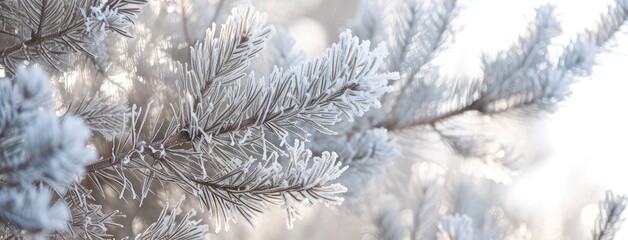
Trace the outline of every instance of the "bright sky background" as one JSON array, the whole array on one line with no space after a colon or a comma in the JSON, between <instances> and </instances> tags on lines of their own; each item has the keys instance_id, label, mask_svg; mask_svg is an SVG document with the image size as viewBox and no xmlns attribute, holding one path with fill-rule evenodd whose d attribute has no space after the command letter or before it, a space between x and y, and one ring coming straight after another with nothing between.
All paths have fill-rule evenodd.
<instances>
[{"instance_id":1,"label":"bright sky background","mask_svg":"<svg viewBox=\"0 0 628 240\"><path fill-rule=\"evenodd\" d=\"M538 224L549 230L543 235L542 239L553 239L554 230L573 224L569 218L579 218L584 226L591 227L597 213L597 201L603 199L605 190L610 189L617 193L628 194L628 167L624 150L628 133L628 116L625 105L628 101L626 71L628 60L628 36L619 33L608 49L598 56L592 76L574 86L572 97L555 113L542 120L541 137L545 138L547 157L541 164L527 168L521 176L516 178L511 188L513 205L524 206L521 212L530 211L537 215ZM468 25L465 29L479 37L476 41L485 49L504 49L510 41L499 38L503 36L507 38L519 33L526 22L521 22L521 13L532 16L531 9L547 1L525 1L477 0L472 4L484 6L471 7L467 10L478 9L482 11L468 13L468 17L483 23ZM585 27L595 23L597 15L606 9L606 1L583 1L563 0L553 2L557 4L565 36L561 40L567 40ZM580 210L579 216L565 216L571 205L580 205L584 202L589 202L587 206ZM628 239L628 226L624 226L615 239ZM474 37L469 35L459 37L469 39ZM476 58L473 54L468 54L471 59ZM492 13L486 9L496 9Z\"/></svg>"}]
</instances>

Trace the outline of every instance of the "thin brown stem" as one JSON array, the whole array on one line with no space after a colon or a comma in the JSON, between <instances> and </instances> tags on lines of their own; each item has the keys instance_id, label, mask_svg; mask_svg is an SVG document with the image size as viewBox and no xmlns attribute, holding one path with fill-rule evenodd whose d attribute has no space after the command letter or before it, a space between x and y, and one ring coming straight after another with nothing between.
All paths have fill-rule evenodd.
<instances>
[{"instance_id":1,"label":"thin brown stem","mask_svg":"<svg viewBox=\"0 0 628 240\"><path fill-rule=\"evenodd\" d=\"M408 128L420 126L433 125L439 122L449 118L463 114L470 111L483 111L482 107L483 103L482 98L481 98L466 106L437 116L432 118L418 120L402 126L400 126L394 121L388 121L381 124L375 127L381 127L386 129L390 131L399 131L404 130Z\"/></svg>"},{"instance_id":2,"label":"thin brown stem","mask_svg":"<svg viewBox=\"0 0 628 240\"><path fill-rule=\"evenodd\" d=\"M76 24L70 27L58 32L43 36L39 36L36 34L33 35L31 39L16 44L10 47L3 49L0 53L0 59L3 59L7 57L24 48L34 47L35 46L40 45L46 42L54 40L64 36L75 29L77 27L81 25L81 22Z\"/></svg>"}]
</instances>

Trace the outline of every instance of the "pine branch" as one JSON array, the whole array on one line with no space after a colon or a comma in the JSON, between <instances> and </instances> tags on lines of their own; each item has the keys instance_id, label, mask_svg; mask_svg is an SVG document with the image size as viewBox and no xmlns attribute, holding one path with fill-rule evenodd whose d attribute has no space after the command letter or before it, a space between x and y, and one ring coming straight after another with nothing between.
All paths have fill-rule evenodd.
<instances>
[{"instance_id":1,"label":"pine branch","mask_svg":"<svg viewBox=\"0 0 628 240\"><path fill-rule=\"evenodd\" d=\"M600 20L596 29L590 29L585 32L583 37L586 41L594 44L601 47L611 40L612 38L620 29L628 19L628 2L620 0L614 0L614 6L609 6L607 11L605 15L600 16Z\"/></svg>"},{"instance_id":2,"label":"pine branch","mask_svg":"<svg viewBox=\"0 0 628 240\"><path fill-rule=\"evenodd\" d=\"M206 239L206 235L208 234L208 226L204 224L200 224L201 220L191 220L197 214L193 210L185 214L182 219L178 220L175 218L182 212L180 206L185 198L183 197L172 210L168 212L169 206L168 202L164 207L158 219L142 232L135 237L136 240L154 240L161 239L194 240L199 240Z\"/></svg>"},{"instance_id":3,"label":"pine branch","mask_svg":"<svg viewBox=\"0 0 628 240\"><path fill-rule=\"evenodd\" d=\"M101 205L90 203L94 201L90 191L86 189L78 183L74 183L65 194L63 198L64 203L68 205L71 215L70 219L67 223L67 228L49 235L50 238L71 239L110 239L114 237L109 231L111 227L124 227L116 222L118 219L126 217L116 210L108 213L103 213Z\"/></svg>"},{"instance_id":4,"label":"pine branch","mask_svg":"<svg viewBox=\"0 0 628 240\"><path fill-rule=\"evenodd\" d=\"M38 68L22 68L17 71L16 77L9 79L0 79L0 180L0 204L3 210L0 214L0 224L13 226L17 233L23 230L27 233L45 234L49 232L62 229L69 217L66 206L60 203L51 204L51 191L62 192L84 173L84 167L94 158L93 153L84 147L90 135L88 129L79 118L68 116L60 121L50 107L51 96L47 77Z\"/></svg>"},{"instance_id":5,"label":"pine branch","mask_svg":"<svg viewBox=\"0 0 628 240\"><path fill-rule=\"evenodd\" d=\"M449 86L454 91L470 98L463 97L459 107L428 118L420 118L406 124L399 126L389 123L384 123L377 125L392 130L401 130L408 127L433 125L448 119L473 111L488 115L521 109L532 108L538 110L553 111L556 105L570 95L569 87L574 81L575 77L588 73L593 61L595 49L581 37L567 45L561 55L557 64L548 66L544 63L550 62L546 55L547 48L551 38L561 30L553 16L553 7L548 5L537 9L537 19L529 28L528 35L520 37L519 42L509 50L501 53L493 60L484 57L484 69L485 75L483 80L477 81L471 85ZM602 28L598 31L587 30L588 38L603 39L607 41L612 33ZM614 17L619 21L615 25L620 24L624 18ZM594 43L600 46L606 42L601 41ZM618 9L624 5L618 4Z\"/></svg>"},{"instance_id":6,"label":"pine branch","mask_svg":"<svg viewBox=\"0 0 628 240\"><path fill-rule=\"evenodd\" d=\"M5 11L10 15L6 19L24 19L20 21L7 21L2 23L10 25L18 38L10 47L0 43L0 57L4 68L12 74L16 69L17 65L25 61L36 61L45 63L56 70L60 70L67 54L75 52L82 52L89 55L93 55L89 49L100 42L104 36L106 30L110 30L129 37L126 28L133 23L131 17L140 11L135 5L146 4L147 0L105 0L101 1L93 0L80 2L75 0L67 1L46 0L26 1L17 1L13 0L3 4L12 11Z\"/></svg>"},{"instance_id":7,"label":"pine branch","mask_svg":"<svg viewBox=\"0 0 628 240\"><path fill-rule=\"evenodd\" d=\"M456 0L441 0L429 3L411 0L400 2L399 11L406 13L399 15L394 22L392 31L396 38L391 47L393 54L387 67L391 70L400 71L401 79L396 83L398 91L385 95L382 100L387 107L391 109L387 118L377 126L386 126L390 130L397 128L402 128L414 120L418 115L423 114L420 104L429 105L434 105L434 99L443 99L439 95L444 89L437 89L441 91L430 91L428 84L434 84L434 67L431 63L448 44L453 37L454 29L453 21L457 18L460 7Z\"/></svg>"},{"instance_id":8,"label":"pine branch","mask_svg":"<svg viewBox=\"0 0 628 240\"><path fill-rule=\"evenodd\" d=\"M605 200L599 203L599 211L600 211L595 223L595 227L592 233L592 239L597 240L610 240L614 239L616 233L619 229L624 220L621 215L625 209L627 201L626 197L623 195L615 196L611 191L607 191Z\"/></svg>"},{"instance_id":9,"label":"pine branch","mask_svg":"<svg viewBox=\"0 0 628 240\"><path fill-rule=\"evenodd\" d=\"M338 194L346 192L346 188L338 184L331 184L347 167L341 168L340 163L336 162L337 154L325 152L319 157L311 158L312 154L309 150L305 150L303 144L296 141L294 146L289 149L290 155L288 167L284 170L279 162L276 154L260 162L253 160L235 162L223 172L216 176L208 179L194 180L200 189L200 200L208 210L210 215L217 218L216 229L220 230L222 223L228 231L229 221L236 222L238 214L253 226L252 218L259 213L262 213L265 205L274 205L281 206L286 209L288 216L287 224L288 228L292 228L294 219L300 217L294 203L304 203L308 204L319 203L338 205L344 200Z\"/></svg>"},{"instance_id":10,"label":"pine branch","mask_svg":"<svg viewBox=\"0 0 628 240\"><path fill-rule=\"evenodd\" d=\"M84 98L79 101L70 101L67 105L67 110L64 116L71 115L79 117L83 119L91 130L99 133L108 140L112 140L116 135L120 134L120 127L126 124L129 110L124 103L112 103L108 100L111 99L98 93L92 97L88 97Z\"/></svg>"},{"instance_id":11,"label":"pine branch","mask_svg":"<svg viewBox=\"0 0 628 240\"><path fill-rule=\"evenodd\" d=\"M206 98L212 101L204 105L208 108L187 109L180 121L187 123L191 136L207 135L215 140L221 135L253 130L258 134L262 131L269 131L281 139L285 138L292 129L303 132L295 123L301 121L324 133L333 133L325 127L336 123L340 114L347 116L350 120L355 116L360 116L371 106L377 107L380 103L374 98L389 90L386 86L386 80L396 78L391 74L376 74L377 67L381 61L384 51L381 47L370 53L368 43L359 44L356 38L351 37L349 33L343 33L339 44L335 44L320 58L303 63L286 71L276 69L270 76L268 81L255 81L251 78L248 82L224 89L215 89ZM224 140L228 142L234 141L232 136ZM179 105L185 106L191 105L183 102Z\"/></svg>"}]
</instances>

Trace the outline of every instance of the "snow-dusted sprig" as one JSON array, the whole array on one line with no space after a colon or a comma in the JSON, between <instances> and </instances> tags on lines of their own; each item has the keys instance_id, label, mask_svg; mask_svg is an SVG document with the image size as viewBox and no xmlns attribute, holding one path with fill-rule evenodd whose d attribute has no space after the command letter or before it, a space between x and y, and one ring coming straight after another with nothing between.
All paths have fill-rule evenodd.
<instances>
[{"instance_id":1,"label":"snow-dusted sprig","mask_svg":"<svg viewBox=\"0 0 628 240\"><path fill-rule=\"evenodd\" d=\"M619 31L621 26L628 20L628 2L623 0L614 0L614 6L609 6L607 12L601 16L597 27L594 29L587 30L584 36L585 40L599 46L602 46L610 40L611 40L614 34Z\"/></svg>"},{"instance_id":2,"label":"snow-dusted sprig","mask_svg":"<svg viewBox=\"0 0 628 240\"><path fill-rule=\"evenodd\" d=\"M244 77L252 59L263 49L274 31L272 27L267 25L265 15L255 11L251 6L247 8L234 8L231 15L222 26L217 37L215 33L217 29L214 23L207 31L204 40L198 42L190 49L191 59L188 71L188 64L179 64L179 70L181 74L184 93L181 97L192 98L193 102L190 107L194 109L198 107L208 108L206 101L211 92L218 91L225 85L236 83Z\"/></svg>"},{"instance_id":3,"label":"snow-dusted sprig","mask_svg":"<svg viewBox=\"0 0 628 240\"><path fill-rule=\"evenodd\" d=\"M169 211L169 205L167 202L158 218L158 219L135 237L136 240L153 240L164 239L197 240L206 239L209 229L207 225L201 224L201 220L194 220L192 219L197 213L193 210L185 214L182 219L177 220L177 216L183 211L179 208L185 198L183 196L181 199L173 209Z\"/></svg>"},{"instance_id":4,"label":"snow-dusted sprig","mask_svg":"<svg viewBox=\"0 0 628 240\"><path fill-rule=\"evenodd\" d=\"M571 94L570 87L575 81L575 77L589 74L593 61L596 47L602 47L628 18L627 7L625 1L616 1L615 6L609 7L609 16L604 17L599 27L593 30L589 30L566 46L557 63L548 65L547 62L553 62L548 59L547 50L551 38L560 32L559 22L553 17L553 6L546 5L537 9L537 19L535 24L530 27L528 35L520 38L519 43L493 60L484 59L485 86L479 99L475 101L478 110L484 113L502 112L511 109L520 109L531 108L546 111L554 111L557 104L564 100Z\"/></svg>"},{"instance_id":5,"label":"snow-dusted sprig","mask_svg":"<svg viewBox=\"0 0 628 240\"><path fill-rule=\"evenodd\" d=\"M26 1L10 0L2 3L2 10L3 16L0 20L9 36L4 42L0 43L0 64L8 73L13 74L18 65L26 61L44 63L53 68L60 70L66 65L68 54L76 52L81 52L94 56L90 49L100 41L94 40L95 36L102 35L101 31L112 30L125 35L129 35L125 29L132 22L130 17L139 11L138 5L147 3L147 0L92 0L86 1L70 0L66 1L50 0L30 0ZM96 25L103 22L107 23L97 29Z\"/></svg>"},{"instance_id":6,"label":"snow-dusted sprig","mask_svg":"<svg viewBox=\"0 0 628 240\"><path fill-rule=\"evenodd\" d=\"M426 115L421 107L439 105L432 103L444 98L440 95L450 87L439 82L435 73L437 68L430 63L446 48L453 38L455 30L453 22L459 14L460 4L454 0L420 1L409 0L397 2L396 10L391 32L394 37L390 42L392 55L389 59L388 70L401 72L401 79L395 83L397 91L387 94L382 100L389 109L389 115L383 124L390 130L394 128L402 128L421 115Z\"/></svg>"},{"instance_id":7,"label":"snow-dusted sprig","mask_svg":"<svg viewBox=\"0 0 628 240\"><path fill-rule=\"evenodd\" d=\"M628 199L623 195L614 195L611 191L607 191L605 199L599 203L599 211L600 211L595 223L595 227L592 233L592 240L610 240L614 239L616 233L620 228L624 220L621 215L625 209Z\"/></svg>"},{"instance_id":8,"label":"snow-dusted sprig","mask_svg":"<svg viewBox=\"0 0 628 240\"><path fill-rule=\"evenodd\" d=\"M337 183L332 183L346 168L336 161L337 155L333 153L325 152L319 157L312 157L312 153L304 148L304 144L296 140L294 146L288 147L289 156L286 168L280 164L281 160L276 153L263 160L240 160L234 159L229 167L214 176L203 179L192 180L197 183L200 192L198 194L204 207L208 209L210 215L216 219L216 231L220 231L222 225L228 230L230 221L236 222L240 216L254 227L253 217L263 212L265 207L269 205L280 206L286 210L288 217L286 221L288 228L292 228L294 220L300 217L296 204L301 203L307 206L316 203L322 203L326 205L340 205L344 199L339 194L346 192L347 188Z\"/></svg>"},{"instance_id":9,"label":"snow-dusted sprig","mask_svg":"<svg viewBox=\"0 0 628 240\"><path fill-rule=\"evenodd\" d=\"M70 220L70 216L67 206L62 202L58 202L51 204L52 195L49 189L45 188L29 186L19 190L3 185L0 189L0 228L10 229L15 238L24 234L34 234L36 236L54 231L66 229L66 223Z\"/></svg>"},{"instance_id":10,"label":"snow-dusted sprig","mask_svg":"<svg viewBox=\"0 0 628 240\"><path fill-rule=\"evenodd\" d=\"M536 19L528 28L528 33L520 37L517 43L508 50L501 52L494 57L483 56L484 78L479 80L453 81L464 84L454 84L445 88L449 91L465 97L452 101L449 109L440 110L430 117L416 119L403 126L407 127L431 125L447 119L473 111L477 111L483 114L493 114L507 112L518 109L525 110L532 110L553 111L558 104L570 95L570 87L576 77L588 73L595 53L595 46L588 43L581 37L567 45L555 64L546 64L552 62L547 54L551 39L561 32L560 26L554 15L554 7L550 5L544 5L536 9ZM590 31L592 35L598 31Z\"/></svg>"},{"instance_id":11,"label":"snow-dusted sprig","mask_svg":"<svg viewBox=\"0 0 628 240\"><path fill-rule=\"evenodd\" d=\"M240 215L252 224L252 218L266 205L283 205L288 211L288 227L299 215L293 203L304 201L339 204L342 198L336 195L347 190L339 184L328 184L343 172L336 160L335 154L325 153L310 161L311 154L300 145L287 150L288 154L293 153L287 167L278 162L281 150L265 137L268 132L284 141L289 133L304 139L304 133L298 124L305 123L324 133L332 133L326 127L339 121L342 114L349 119L362 115L370 108L379 106L377 97L390 90L387 85L388 80L398 77L392 73L377 74L377 70L386 53L383 45L372 51L368 42L360 42L348 32L342 33L339 43L335 44L319 58L304 62L287 70L276 68L267 80L256 80L252 74L247 79L244 72L249 66L249 62L263 47L273 29L265 25L264 17L250 8L234 10L218 37L214 39L213 28L208 31L207 38L193 48L190 68L180 64L182 76L180 87L181 100L178 105L170 106L175 114L173 118L163 118L165 122L154 125L152 131L143 130L148 113L140 114L133 110L130 123L114 141L111 153L88 167L90 179L98 186L110 183L122 198L127 192L135 199L138 195L133 184L134 178L143 182L140 201L145 198L153 180L177 185L189 194L201 197L205 206L216 219L219 226L235 220ZM251 154L264 160L253 160ZM98 187L100 192L104 194L102 187ZM301 179L305 174L311 177Z\"/></svg>"},{"instance_id":12,"label":"snow-dusted sprig","mask_svg":"<svg viewBox=\"0 0 628 240\"><path fill-rule=\"evenodd\" d=\"M529 26L527 35L520 37L517 43L508 50L500 53L495 58L483 57L484 89L480 97L476 102L480 102L478 110L485 113L492 113L527 105L532 105L537 101L552 97L545 95L551 87L566 85L561 80L552 78L546 72L552 67L548 65L548 48L551 39L561 33L561 26L554 16L554 6L545 5L536 9L536 21Z\"/></svg>"},{"instance_id":13,"label":"snow-dusted sprig","mask_svg":"<svg viewBox=\"0 0 628 240\"><path fill-rule=\"evenodd\" d=\"M209 209L210 215L216 219L218 227L224 224L227 228L230 221L236 221L239 215L252 224L252 218L261 212L266 205L280 205L287 209L289 227L298 216L295 203L303 202L312 203L339 204L343 200L336 195L347 191L342 185L329 183L340 175L345 168L341 168L335 154L325 153L320 157L311 158L311 152L300 143L289 149L290 158L283 162L275 151L263 160L247 159L223 159L209 152L198 152L183 146L190 146L190 139L179 142L181 135L175 134L178 128L173 122L167 127L163 138L150 137L153 133L148 134L148 138L142 137L143 122L146 114L139 114L131 117L131 126L136 126L114 142L113 154L88 167L89 177L104 196L103 184L110 184L121 198L127 193L133 198L139 197L141 203L149 193L152 180L177 185L189 194L200 198L204 208ZM142 182L140 197L134 184L138 181ZM286 162L288 166L284 169L280 163ZM154 133L165 132L154 129ZM206 161L207 157L217 161Z\"/></svg>"},{"instance_id":14,"label":"snow-dusted sprig","mask_svg":"<svg viewBox=\"0 0 628 240\"><path fill-rule=\"evenodd\" d=\"M93 182L100 194L105 195L103 184L108 184L118 193L119 198L124 198L127 193L133 199L139 199L141 204L148 195L151 185L154 180L169 182L183 186L189 186L188 177L160 168L159 161L170 162L178 169L184 167L187 174L204 175L204 161L201 157L203 153L190 148L190 141L178 132L180 124L175 120L167 122L164 111L162 107L156 112L151 112L151 103L145 109L133 107L130 112L129 121L121 125L121 134L117 135L112 142L111 149L96 162L87 166L88 178ZM147 119L150 115L155 121L152 127L148 126ZM138 194L135 182L141 182L141 192ZM183 188L190 193L190 189Z\"/></svg>"},{"instance_id":15,"label":"snow-dusted sprig","mask_svg":"<svg viewBox=\"0 0 628 240\"><path fill-rule=\"evenodd\" d=\"M377 70L387 52L382 45L371 51L368 42L359 43L358 39L346 32L340 35L340 42L327 49L322 57L301 63L286 70L276 68L268 79L255 80L252 74L248 79L243 79L244 63L233 72L233 76L227 77L215 76L209 73L215 71L206 59L192 58L193 71L185 71L183 85L184 92L180 106L183 110L179 116L192 140L201 137L212 140L219 146L233 147L235 141L239 141L241 146L248 139L264 139L264 133L270 133L283 140L291 133L304 138L307 134L297 123L302 122L326 134L334 133L328 127L339 121L341 113L350 120L355 116L362 116L369 108L380 106L377 97L390 90L387 84L388 80L397 78L396 74L389 73L379 74ZM204 47L202 52L223 52L235 46L220 45L213 48ZM248 143L256 149L263 149L265 142ZM246 50L253 53L258 52L258 48ZM226 41L236 44L231 38ZM255 149L248 152L260 152ZM236 40L242 38L235 35ZM204 82L199 80L209 78ZM229 155L222 156L228 159Z\"/></svg>"},{"instance_id":16,"label":"snow-dusted sprig","mask_svg":"<svg viewBox=\"0 0 628 240\"><path fill-rule=\"evenodd\" d=\"M85 148L85 144L89 137L89 132L82 121L78 118L68 116L60 122L50 107L51 94L46 77L40 69L33 67L27 69L21 68L14 79L0 79L0 132L0 174L8 177L11 184L24 186L39 182L52 187L56 190L61 191L84 173L84 168L93 158L93 153Z\"/></svg>"},{"instance_id":17,"label":"snow-dusted sprig","mask_svg":"<svg viewBox=\"0 0 628 240\"><path fill-rule=\"evenodd\" d=\"M470 240L474 239L473 222L469 216L456 214L457 215L448 215L443 218L439 226L439 231L437 237L438 240Z\"/></svg>"},{"instance_id":18,"label":"snow-dusted sprig","mask_svg":"<svg viewBox=\"0 0 628 240\"><path fill-rule=\"evenodd\" d=\"M82 118L90 129L91 130L100 133L106 140L112 140L116 135L121 133L120 131L123 124L128 121L126 118L130 116L128 107L123 103L114 103L110 101L110 98L98 93L95 95L90 97L86 97L80 100L70 101L67 105L67 110L64 116L67 116L68 114Z\"/></svg>"},{"instance_id":19,"label":"snow-dusted sprig","mask_svg":"<svg viewBox=\"0 0 628 240\"><path fill-rule=\"evenodd\" d=\"M48 79L41 70L35 67L27 68L21 67L17 72L16 77L9 79L0 79L0 176L4 182L0 186L2 202L2 224L12 224L16 229L31 232L45 233L54 230L61 230L69 215L66 206L57 204L50 206L51 190L61 194L71 184L79 179L84 172L84 167L94 159L94 153L85 147L90 131L78 117L69 116L60 121L50 106L51 92L48 83Z\"/></svg>"},{"instance_id":20,"label":"snow-dusted sprig","mask_svg":"<svg viewBox=\"0 0 628 240\"><path fill-rule=\"evenodd\" d=\"M413 77L445 47L447 42L451 39L453 30L452 22L457 17L459 8L458 4L456 0L419 1L411 0L405 0L398 2L397 10L405 14L398 14L393 25L393 30L395 41L391 41L391 52L393 52L389 68L391 70L404 72L402 79L407 77L407 81L414 81Z\"/></svg>"},{"instance_id":21,"label":"snow-dusted sprig","mask_svg":"<svg viewBox=\"0 0 628 240\"><path fill-rule=\"evenodd\" d=\"M90 7L89 13L83 8L81 12L85 20L85 31L93 35L93 36L97 42L101 42L106 36L106 32L109 30L114 31L126 37L132 37L128 30L129 27L135 23L131 17L140 12L139 7L133 5L140 5L148 2L145 0L100 0L100 2Z\"/></svg>"},{"instance_id":22,"label":"snow-dusted sprig","mask_svg":"<svg viewBox=\"0 0 628 240\"><path fill-rule=\"evenodd\" d=\"M115 222L119 219L125 217L120 211L116 210L108 213L104 213L100 204L89 203L95 201L91 195L91 191L79 184L75 182L65 194L62 199L70 210L70 219L67 223L67 228L49 235L50 238L57 239L110 239L114 237L110 232L110 228L115 227L121 227L123 226Z\"/></svg>"}]
</instances>

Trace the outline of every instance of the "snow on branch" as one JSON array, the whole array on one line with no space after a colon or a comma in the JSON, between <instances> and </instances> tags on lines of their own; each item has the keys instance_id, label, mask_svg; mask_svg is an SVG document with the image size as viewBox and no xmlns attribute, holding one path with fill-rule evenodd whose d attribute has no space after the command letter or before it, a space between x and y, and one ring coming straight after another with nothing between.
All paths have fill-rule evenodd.
<instances>
[{"instance_id":1,"label":"snow on branch","mask_svg":"<svg viewBox=\"0 0 628 240\"><path fill-rule=\"evenodd\" d=\"M347 31L340 36L340 42L327 49L323 56L286 69L276 68L267 79L255 80L253 73L246 79L244 71L249 65L247 58L253 57L262 47L272 30L268 27L263 27L263 18L250 8L246 10L234 10L233 15L224 27L218 40L205 39L206 44L200 44L192 52L191 71L184 65L180 66L183 74L183 80L180 107L182 111L178 115L191 139L203 138L207 140L211 139L218 146L232 146L236 140L242 145L249 139L264 139L264 134L269 133L283 140L291 133L304 139L308 133L297 125L300 121L323 133L334 134L327 127L339 122L342 114L351 120L355 116L362 116L370 107L380 107L378 97L391 89L387 86L388 80L397 78L396 74L390 73L379 74L377 71L387 52L382 45L371 51L369 42L360 42ZM241 26L248 35L222 35L234 24L240 22L251 23L251 27ZM239 54L236 60L229 60L224 64L213 62L207 59L226 60L232 55L218 57L207 53L227 53L233 51ZM261 149L263 144L258 141L250 144L256 149ZM258 150L248 150L249 154ZM222 70L216 67L227 66ZM242 46L242 41L249 42ZM211 29L208 36L212 36Z\"/></svg>"},{"instance_id":2,"label":"snow on branch","mask_svg":"<svg viewBox=\"0 0 628 240\"><path fill-rule=\"evenodd\" d=\"M71 218L66 222L67 228L49 235L48 238L59 239L112 239L114 236L109 231L111 227L124 227L116 222L121 218L126 217L117 210L106 213L104 213L101 205L88 202L95 200L91 195L91 191L77 183L74 183L63 196L63 200L67 205L70 210Z\"/></svg>"},{"instance_id":3,"label":"snow on branch","mask_svg":"<svg viewBox=\"0 0 628 240\"><path fill-rule=\"evenodd\" d=\"M12 229L12 234L16 236L23 234L22 231L27 231L27 233L38 235L52 231L66 229L66 223L70 218L69 212L66 206L62 202L58 202L51 204L52 195L48 189L42 188L31 187L20 190L3 187L0 190L0 227Z\"/></svg>"},{"instance_id":4,"label":"snow on branch","mask_svg":"<svg viewBox=\"0 0 628 240\"><path fill-rule=\"evenodd\" d=\"M135 237L136 240L149 240L166 239L189 240L199 240L206 239L206 234L208 234L208 226L204 224L200 224L202 220L191 220L197 213L193 210L185 214L182 219L177 220L177 216L183 211L179 208L185 198L183 196L175 207L168 213L169 203L165 205L157 221L151 224L146 230Z\"/></svg>"},{"instance_id":5,"label":"snow on branch","mask_svg":"<svg viewBox=\"0 0 628 240\"><path fill-rule=\"evenodd\" d=\"M190 50L191 58L189 69L187 64L178 64L183 78L183 87L187 94L191 95L195 102L194 107L199 104L205 107L203 99L207 97L211 91L215 91L223 86L238 82L244 77L252 59L263 49L274 31L273 27L266 25L266 16L250 8L234 8L231 15L222 26L219 35L215 38L216 27L214 23L207 31L204 40L196 43Z\"/></svg>"},{"instance_id":6,"label":"snow on branch","mask_svg":"<svg viewBox=\"0 0 628 240\"><path fill-rule=\"evenodd\" d=\"M82 52L94 57L95 48L102 40L108 30L114 31L125 36L130 36L126 29L133 23L131 17L140 11L139 5L146 4L147 0L90 0L86 1L70 0L65 1L57 0L31 0L27 1L15 0L8 0L0 3L0 22L4 28L2 33L5 33L0 44L0 66L11 75L15 72L18 65L27 61L32 62L45 63L52 68L60 70L67 65L67 55L76 52Z\"/></svg>"},{"instance_id":7,"label":"snow on branch","mask_svg":"<svg viewBox=\"0 0 628 240\"><path fill-rule=\"evenodd\" d=\"M589 30L567 45L556 64L547 64L550 60L547 54L551 38L560 33L560 27L558 22L553 16L553 6L548 5L538 8L536 22L529 28L528 35L520 38L519 43L507 51L500 54L492 60L484 58L484 88L479 99L475 102L479 111L485 113L501 112L511 109L531 107L546 111L554 111L558 103L564 100L571 94L570 87L575 81L575 77L588 74L592 65L596 46L603 46L628 18L628 13L625 1L616 1L615 6L609 6L609 13L603 17L599 27L594 30Z\"/></svg>"},{"instance_id":8,"label":"snow on branch","mask_svg":"<svg viewBox=\"0 0 628 240\"><path fill-rule=\"evenodd\" d=\"M609 6L606 14L601 16L597 27L594 29L587 30L584 37L587 41L593 43L598 46L602 46L610 40L616 32L618 32L620 29L628 19L628 2L624 0L614 0L615 6Z\"/></svg>"},{"instance_id":9,"label":"snow on branch","mask_svg":"<svg viewBox=\"0 0 628 240\"><path fill-rule=\"evenodd\" d=\"M17 230L23 229L32 232L47 232L60 229L68 219L68 213L65 206L58 204L50 205L51 197L50 191L62 192L71 184L79 179L84 172L84 167L94 159L94 153L86 149L85 145L89 137L89 130L79 118L71 116L59 120L50 106L51 98L48 79L40 69L34 67L28 68L18 68L16 78L8 79L0 79L0 179L4 180L0 188L0 219L2 224L14 225Z\"/></svg>"},{"instance_id":10,"label":"snow on branch","mask_svg":"<svg viewBox=\"0 0 628 240\"><path fill-rule=\"evenodd\" d=\"M347 188L337 183L332 183L346 168L336 161L337 155L333 153L325 152L319 157L312 157L312 153L304 148L304 144L296 140L294 146L289 148L288 166L284 168L279 162L283 162L276 153L261 161L252 159L244 161L240 160L232 161L230 166L217 175L210 178L194 180L200 190L199 196L204 206L209 210L209 215L216 218L216 231L220 231L222 224L228 230L230 221L236 222L239 216L243 218L254 227L253 217L262 212L265 206L270 205L280 206L287 211L287 228L292 228L294 220L300 217L296 204L300 203L308 206L315 203L323 203L327 205L340 205L344 199L339 194L346 192Z\"/></svg>"},{"instance_id":11,"label":"snow on branch","mask_svg":"<svg viewBox=\"0 0 628 240\"><path fill-rule=\"evenodd\" d=\"M67 105L67 110L64 116L67 116L68 114L82 118L90 129L91 130L99 133L108 140L112 140L117 134L121 133L121 126L128 120L125 118L130 117L129 110L124 103L113 103L109 101L110 98L97 93L93 96L84 98L79 101L70 101Z\"/></svg>"},{"instance_id":12,"label":"snow on branch","mask_svg":"<svg viewBox=\"0 0 628 240\"><path fill-rule=\"evenodd\" d=\"M11 183L24 186L39 182L44 183L60 191L74 181L84 173L84 166L93 159L93 153L85 148L85 144L89 137L89 132L82 121L75 117L66 117L63 121L59 121L50 107L51 96L47 77L38 68L20 69L14 81L17 83L12 86L11 79L0 79L0 174L9 177Z\"/></svg>"},{"instance_id":13,"label":"snow on branch","mask_svg":"<svg viewBox=\"0 0 628 240\"><path fill-rule=\"evenodd\" d=\"M530 105L547 97L545 90L557 85L562 87L561 83L554 85L556 79L552 78L547 73L552 66L548 66L548 47L551 39L561 33L561 26L554 16L554 7L550 5L545 5L536 9L536 21L529 26L528 34L520 37L517 43L508 50L500 53L495 58L484 57L483 61L484 79L484 87L483 92L477 101L480 102L479 111L486 113L498 112L524 105Z\"/></svg>"},{"instance_id":14,"label":"snow on branch","mask_svg":"<svg viewBox=\"0 0 628 240\"><path fill-rule=\"evenodd\" d=\"M418 88L428 93L438 92L450 96L444 89L463 97L450 103L453 107L446 111L437 111L429 117L418 118L401 125L388 122L381 125L391 129L402 129L414 126L420 126L431 125L455 116L461 115L470 111L477 111L483 114L493 114L507 112L518 109L526 111L531 110L554 111L557 105L571 95L570 88L576 77L588 74L593 63L593 59L596 52L595 45L587 42L586 37L580 37L566 46L556 62L549 59L548 48L551 44L551 40L561 32L561 27L554 15L554 5L545 5L536 9L536 20L529 25L527 34L521 36L516 43L507 50L499 53L493 57L483 55L483 65L484 77L480 80L466 80L464 85L455 80L453 84L435 85L432 90L425 90L427 84ZM587 31L588 36L600 36L606 33L602 30ZM420 99L425 101L430 96ZM623 7L619 4L613 7ZM603 41L595 44L602 45Z\"/></svg>"}]
</instances>

